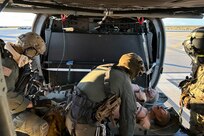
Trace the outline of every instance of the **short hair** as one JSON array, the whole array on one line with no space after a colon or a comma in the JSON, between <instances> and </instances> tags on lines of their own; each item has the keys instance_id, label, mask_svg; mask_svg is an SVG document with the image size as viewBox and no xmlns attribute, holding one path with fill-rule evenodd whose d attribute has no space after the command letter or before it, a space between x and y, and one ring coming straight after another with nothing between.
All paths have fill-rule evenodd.
<instances>
[{"instance_id":1,"label":"short hair","mask_svg":"<svg viewBox=\"0 0 204 136\"><path fill-rule=\"evenodd\" d=\"M167 110L165 110L167 114L163 115L165 114L161 115L163 114L159 114L162 116L157 117L159 116L156 116L154 121L155 123L156 124L160 126L164 126L167 125L170 120L171 117L169 111Z\"/></svg>"}]
</instances>

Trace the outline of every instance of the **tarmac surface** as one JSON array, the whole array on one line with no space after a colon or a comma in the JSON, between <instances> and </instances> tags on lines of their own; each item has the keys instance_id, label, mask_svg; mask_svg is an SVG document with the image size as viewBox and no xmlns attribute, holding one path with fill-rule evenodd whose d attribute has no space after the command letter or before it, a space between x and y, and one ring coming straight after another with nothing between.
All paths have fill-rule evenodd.
<instances>
[{"instance_id":1,"label":"tarmac surface","mask_svg":"<svg viewBox=\"0 0 204 136\"><path fill-rule=\"evenodd\" d=\"M182 45L182 43L190 32L166 32L166 51L164 63L164 68L163 73L160 78L159 82L157 86L157 89L161 91L166 95L167 95L169 99L168 100L165 104L169 107L174 107L174 108L178 113L180 108L178 104L181 92L181 91L178 87L179 82L185 79L185 77L190 75L191 69L191 61L190 57L186 54ZM183 121L183 125L188 128L189 128L189 119L190 115L188 110L184 108L183 115L182 113Z\"/></svg>"}]
</instances>

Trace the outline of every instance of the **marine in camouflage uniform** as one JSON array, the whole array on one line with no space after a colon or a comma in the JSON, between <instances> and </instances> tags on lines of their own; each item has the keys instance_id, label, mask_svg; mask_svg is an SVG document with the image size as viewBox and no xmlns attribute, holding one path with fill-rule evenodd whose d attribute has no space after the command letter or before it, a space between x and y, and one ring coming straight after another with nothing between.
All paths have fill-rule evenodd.
<instances>
[{"instance_id":1,"label":"marine in camouflage uniform","mask_svg":"<svg viewBox=\"0 0 204 136\"><path fill-rule=\"evenodd\" d=\"M180 99L180 106L184 106L190 110L190 133L193 135L199 136L203 136L204 134L204 27L200 27L202 28L195 29L184 42L183 44L186 52L192 59L192 65L193 63L192 72L192 77L185 80L181 82L179 86L181 87L182 91L182 93Z\"/></svg>"},{"instance_id":2,"label":"marine in camouflage uniform","mask_svg":"<svg viewBox=\"0 0 204 136\"><path fill-rule=\"evenodd\" d=\"M26 65L30 65L27 63L31 63L31 59L36 55L44 53L46 46L43 40L40 36L35 33L31 32L28 33L24 34L23 34L18 37L16 44L10 43L9 42L5 44L4 49L1 50L4 51L3 55L7 53L4 52L8 52L9 56L3 56L2 59L3 70L7 86L8 91L7 94L8 101L11 113L13 118L13 122L15 127L15 130L18 131L25 133L31 136L47 136L48 126L47 122L28 110L26 109L31 108L32 108L32 102L24 96L24 90L16 90L16 84L19 78L19 71L20 69L24 69Z\"/></svg>"},{"instance_id":3,"label":"marine in camouflage uniform","mask_svg":"<svg viewBox=\"0 0 204 136\"><path fill-rule=\"evenodd\" d=\"M109 83L111 94L115 94L121 98L120 114L119 125L119 134L122 136L132 136L134 133L135 121L136 104L136 100L134 96L131 84L131 79L135 78L136 77L140 74L144 72L144 67L142 59L137 55L134 53L127 53L129 54L125 54L121 57L117 66L113 66L111 64L103 65L98 66L98 67L89 73L78 83L77 87L80 91L82 93L86 95L91 102L96 103L100 103L105 99L107 98L107 92L105 92L104 82L104 78L106 73L110 70L110 73ZM82 117L78 119L75 129L75 132L76 136L91 136L95 135L96 127L96 126L88 124L87 118L82 116ZM70 133L72 133L73 125L72 114L69 112L66 119L66 125ZM71 108L75 109L75 104L73 108L72 106ZM110 69L112 66L111 70Z\"/></svg>"}]
</instances>

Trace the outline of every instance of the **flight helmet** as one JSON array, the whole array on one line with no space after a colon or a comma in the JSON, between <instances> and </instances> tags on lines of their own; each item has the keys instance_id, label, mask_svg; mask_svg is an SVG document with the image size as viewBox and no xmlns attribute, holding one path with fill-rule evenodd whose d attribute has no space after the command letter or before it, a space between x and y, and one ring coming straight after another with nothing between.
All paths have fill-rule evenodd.
<instances>
[{"instance_id":1,"label":"flight helmet","mask_svg":"<svg viewBox=\"0 0 204 136\"><path fill-rule=\"evenodd\" d=\"M131 79L133 79L142 74L146 71L145 70L144 64L142 58L135 53L129 53L122 55L117 66L123 67L127 69L130 75Z\"/></svg>"},{"instance_id":2,"label":"flight helmet","mask_svg":"<svg viewBox=\"0 0 204 136\"><path fill-rule=\"evenodd\" d=\"M30 58L32 58L40 54L43 54L45 52L46 48L46 46L44 40L37 34L33 32L30 32L23 34L17 37L16 46L19 46L17 47L21 48L22 53Z\"/></svg>"},{"instance_id":3,"label":"flight helmet","mask_svg":"<svg viewBox=\"0 0 204 136\"><path fill-rule=\"evenodd\" d=\"M199 27L201 28L198 28L192 31L185 41L183 43L184 48L186 53L190 56L193 61L193 63L199 63L204 64L204 27Z\"/></svg>"}]
</instances>

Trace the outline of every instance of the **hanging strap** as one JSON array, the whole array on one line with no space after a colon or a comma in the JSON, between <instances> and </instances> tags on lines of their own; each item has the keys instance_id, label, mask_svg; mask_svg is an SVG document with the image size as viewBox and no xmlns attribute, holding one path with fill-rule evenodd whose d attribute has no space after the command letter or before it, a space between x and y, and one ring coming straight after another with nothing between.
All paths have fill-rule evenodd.
<instances>
[{"instance_id":1,"label":"hanging strap","mask_svg":"<svg viewBox=\"0 0 204 136\"><path fill-rule=\"evenodd\" d=\"M183 109L184 106L183 101L181 105L178 113L179 117L179 121L181 130L185 133L190 135L191 134L190 130L182 125L182 121L183 121L182 117Z\"/></svg>"},{"instance_id":2,"label":"hanging strap","mask_svg":"<svg viewBox=\"0 0 204 136\"><path fill-rule=\"evenodd\" d=\"M144 29L144 23L145 25L144 21L145 23L144 18L145 17L140 17L142 18L137 18L138 21L141 27L142 33L141 32L143 43L142 41L143 50L144 52L147 65L147 70L149 70L150 63L149 60L149 54L147 45L147 41ZM147 85L147 88L151 88L152 84L151 86L151 81L149 75L147 75L146 78L146 83L149 82ZM147 22L146 23L147 25Z\"/></svg>"},{"instance_id":3,"label":"hanging strap","mask_svg":"<svg viewBox=\"0 0 204 136\"><path fill-rule=\"evenodd\" d=\"M110 97L114 95L114 94L111 89L110 86L110 74L112 69L115 69L121 71L125 71L127 73L129 72L124 70L126 70L127 69L122 69L119 67L115 65L111 65L113 66L108 66L108 69L105 74L104 79L104 86L106 97L110 98ZM106 65L105 67L107 67Z\"/></svg>"},{"instance_id":4,"label":"hanging strap","mask_svg":"<svg viewBox=\"0 0 204 136\"><path fill-rule=\"evenodd\" d=\"M100 123L98 124L97 125L95 136L106 136L106 126L103 124Z\"/></svg>"},{"instance_id":5,"label":"hanging strap","mask_svg":"<svg viewBox=\"0 0 204 136\"><path fill-rule=\"evenodd\" d=\"M110 72L112 67L108 68L108 71L106 71L104 79L104 89L106 96L109 96L111 94L110 81Z\"/></svg>"},{"instance_id":6,"label":"hanging strap","mask_svg":"<svg viewBox=\"0 0 204 136\"><path fill-rule=\"evenodd\" d=\"M181 104L178 114L179 116L179 120L181 126L182 124L182 114L184 105L182 100Z\"/></svg>"}]
</instances>

